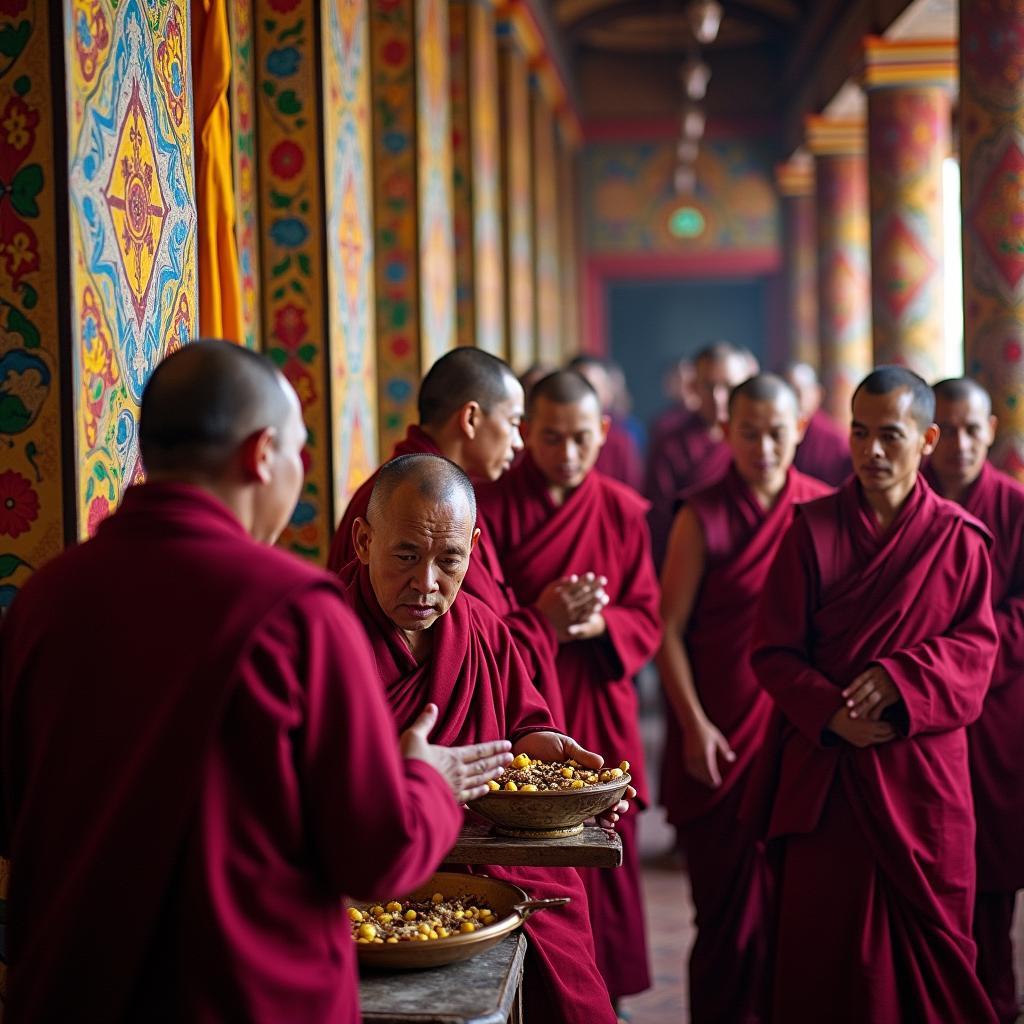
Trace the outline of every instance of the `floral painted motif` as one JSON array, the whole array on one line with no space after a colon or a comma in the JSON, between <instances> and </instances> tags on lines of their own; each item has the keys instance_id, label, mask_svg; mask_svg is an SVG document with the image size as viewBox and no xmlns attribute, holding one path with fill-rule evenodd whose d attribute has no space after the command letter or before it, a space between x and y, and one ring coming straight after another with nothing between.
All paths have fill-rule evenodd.
<instances>
[{"instance_id":1,"label":"floral painted motif","mask_svg":"<svg viewBox=\"0 0 1024 1024\"><path fill-rule=\"evenodd\" d=\"M185 118L187 97L184 74L183 40L181 26L182 15L175 5L167 22L164 35L156 50L157 70L164 92L168 110L176 127L180 128Z\"/></svg>"},{"instance_id":2,"label":"floral painted motif","mask_svg":"<svg viewBox=\"0 0 1024 1024\"><path fill-rule=\"evenodd\" d=\"M95 78L99 67L105 59L110 42L110 35L107 17L102 0L73 0L72 11L76 68L84 84L91 84Z\"/></svg>"},{"instance_id":3,"label":"floral painted motif","mask_svg":"<svg viewBox=\"0 0 1024 1024\"><path fill-rule=\"evenodd\" d=\"M38 518L40 507L38 496L30 481L15 471L10 470L0 473L0 534L15 538L28 530L33 522Z\"/></svg>"}]
</instances>

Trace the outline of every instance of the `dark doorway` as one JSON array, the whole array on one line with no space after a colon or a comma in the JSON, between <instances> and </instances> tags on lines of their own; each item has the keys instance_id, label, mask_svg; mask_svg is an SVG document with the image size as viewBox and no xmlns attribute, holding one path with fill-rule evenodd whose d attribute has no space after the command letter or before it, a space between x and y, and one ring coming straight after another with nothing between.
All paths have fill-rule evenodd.
<instances>
[{"instance_id":1,"label":"dark doorway","mask_svg":"<svg viewBox=\"0 0 1024 1024\"><path fill-rule=\"evenodd\" d=\"M711 341L725 339L748 346L763 363L766 345L765 302L765 284L764 280L748 278L741 280L634 281L611 283L608 288L610 354L624 369L634 401L634 415L646 423L666 405L661 386L662 370L674 357L694 353Z\"/></svg>"}]
</instances>

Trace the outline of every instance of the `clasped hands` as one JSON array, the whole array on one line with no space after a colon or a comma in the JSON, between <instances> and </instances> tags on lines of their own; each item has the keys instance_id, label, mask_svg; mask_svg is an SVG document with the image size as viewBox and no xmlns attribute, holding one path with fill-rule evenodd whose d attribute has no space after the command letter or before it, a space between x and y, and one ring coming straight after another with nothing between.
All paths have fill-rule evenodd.
<instances>
[{"instance_id":1,"label":"clasped hands","mask_svg":"<svg viewBox=\"0 0 1024 1024\"><path fill-rule=\"evenodd\" d=\"M535 605L555 629L559 642L587 639L599 636L605 632L605 622L602 614L610 599L605 591L608 581L606 577L589 572L581 575L574 574L549 583L538 596Z\"/></svg>"},{"instance_id":2,"label":"clasped hands","mask_svg":"<svg viewBox=\"0 0 1024 1024\"><path fill-rule=\"evenodd\" d=\"M854 679L842 691L844 705L831 718L828 726L830 730L852 745L861 748L881 744L896 738L898 734L893 725L881 720L882 713L901 699L900 694L890 674L879 665L872 665Z\"/></svg>"}]
</instances>

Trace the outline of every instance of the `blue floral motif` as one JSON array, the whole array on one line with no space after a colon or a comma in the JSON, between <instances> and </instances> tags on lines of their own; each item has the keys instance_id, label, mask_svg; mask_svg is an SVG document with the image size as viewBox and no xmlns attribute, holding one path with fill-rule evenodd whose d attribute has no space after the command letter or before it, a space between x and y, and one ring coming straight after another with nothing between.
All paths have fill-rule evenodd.
<instances>
[{"instance_id":1,"label":"blue floral motif","mask_svg":"<svg viewBox=\"0 0 1024 1024\"><path fill-rule=\"evenodd\" d=\"M269 74L279 78L290 77L298 72L301 58L299 51L293 47L275 49L268 54L266 61L266 67Z\"/></svg>"},{"instance_id":2,"label":"blue floral motif","mask_svg":"<svg viewBox=\"0 0 1024 1024\"><path fill-rule=\"evenodd\" d=\"M174 96L179 97L182 95L182 77L180 65L176 60L171 69L171 86Z\"/></svg>"},{"instance_id":3,"label":"blue floral motif","mask_svg":"<svg viewBox=\"0 0 1024 1024\"><path fill-rule=\"evenodd\" d=\"M406 380L399 378L393 378L387 383L386 390L389 397L397 403L401 403L407 400L411 394L412 390L411 384Z\"/></svg>"},{"instance_id":4,"label":"blue floral motif","mask_svg":"<svg viewBox=\"0 0 1024 1024\"><path fill-rule=\"evenodd\" d=\"M312 504L308 502L300 501L297 505L292 515L291 524L295 526L302 526L314 521L317 515L316 507Z\"/></svg>"},{"instance_id":5,"label":"blue floral motif","mask_svg":"<svg viewBox=\"0 0 1024 1024\"><path fill-rule=\"evenodd\" d=\"M270 229L270 234L273 241L284 248L295 248L300 246L307 240L309 232L307 226L297 218L282 218L274 221Z\"/></svg>"},{"instance_id":6,"label":"blue floral motif","mask_svg":"<svg viewBox=\"0 0 1024 1024\"><path fill-rule=\"evenodd\" d=\"M396 155L400 154L407 148L408 142L408 138L406 134L396 131L389 131L384 134L382 139L385 149L391 154Z\"/></svg>"},{"instance_id":7,"label":"blue floral motif","mask_svg":"<svg viewBox=\"0 0 1024 1024\"><path fill-rule=\"evenodd\" d=\"M93 37L86 17L84 12L80 11L77 20L76 25L77 33L85 49L91 48L93 41Z\"/></svg>"}]
</instances>

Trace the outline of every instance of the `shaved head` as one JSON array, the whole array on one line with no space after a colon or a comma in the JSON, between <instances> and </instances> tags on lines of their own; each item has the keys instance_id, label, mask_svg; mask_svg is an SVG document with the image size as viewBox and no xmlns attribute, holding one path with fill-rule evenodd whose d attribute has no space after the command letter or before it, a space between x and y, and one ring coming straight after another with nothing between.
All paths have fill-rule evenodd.
<instances>
[{"instance_id":1,"label":"shaved head","mask_svg":"<svg viewBox=\"0 0 1024 1024\"><path fill-rule=\"evenodd\" d=\"M862 391L872 395L886 395L898 390L905 390L911 395L910 412L919 429L924 431L934 422L935 408L935 395L924 379L906 367L894 365L884 365L877 368L864 378L853 393L852 400Z\"/></svg>"},{"instance_id":2,"label":"shaved head","mask_svg":"<svg viewBox=\"0 0 1024 1024\"><path fill-rule=\"evenodd\" d=\"M983 386L973 379L968 377L944 379L933 385L933 390L936 400L951 402L978 400L981 404L986 416L991 414L992 410L991 396Z\"/></svg>"},{"instance_id":3,"label":"shaved head","mask_svg":"<svg viewBox=\"0 0 1024 1024\"><path fill-rule=\"evenodd\" d=\"M539 399L544 399L556 405L569 405L592 399L600 410L600 399L595 389L585 377L572 369L551 373L535 384L531 392L528 412L533 409Z\"/></svg>"},{"instance_id":4,"label":"shaved head","mask_svg":"<svg viewBox=\"0 0 1024 1024\"><path fill-rule=\"evenodd\" d=\"M245 439L269 428L283 433L292 408L283 376L267 358L230 342L218 340L199 340L180 349L161 362L150 377L142 396L139 431L141 455L148 473L181 472L214 474L224 467Z\"/></svg>"},{"instance_id":5,"label":"shaved head","mask_svg":"<svg viewBox=\"0 0 1024 1024\"><path fill-rule=\"evenodd\" d=\"M817 372L813 366L806 362L798 361L791 361L782 368L781 376L793 387L799 401L802 414L809 418L815 414L820 407L824 392L820 384Z\"/></svg>"},{"instance_id":6,"label":"shaved head","mask_svg":"<svg viewBox=\"0 0 1024 1024\"><path fill-rule=\"evenodd\" d=\"M514 373L508 365L500 359L480 349L463 346L446 353L433 364L421 383L418 398L418 414L421 427L440 427L469 402L476 402L486 414L509 397L511 385L517 383Z\"/></svg>"},{"instance_id":7,"label":"shaved head","mask_svg":"<svg viewBox=\"0 0 1024 1024\"><path fill-rule=\"evenodd\" d=\"M454 463L440 456L422 453L406 455L390 460L380 470L370 496L366 519L372 525L377 525L387 514L392 497L400 487L407 484L412 486L421 497L458 511L467 510L470 526L476 523L476 498L473 486L467 474Z\"/></svg>"},{"instance_id":8,"label":"shaved head","mask_svg":"<svg viewBox=\"0 0 1024 1024\"><path fill-rule=\"evenodd\" d=\"M770 402L774 404L782 403L791 407L794 414L798 414L799 410L797 397L792 387L780 377L768 373L752 376L734 388L729 396L728 409L731 417L738 399L745 398L753 402Z\"/></svg>"},{"instance_id":9,"label":"shaved head","mask_svg":"<svg viewBox=\"0 0 1024 1024\"><path fill-rule=\"evenodd\" d=\"M722 364L732 358L738 358L746 361L754 374L758 369L758 360L750 349L725 340L720 340L709 344L697 352L693 359L694 365L699 367L701 363Z\"/></svg>"}]
</instances>

